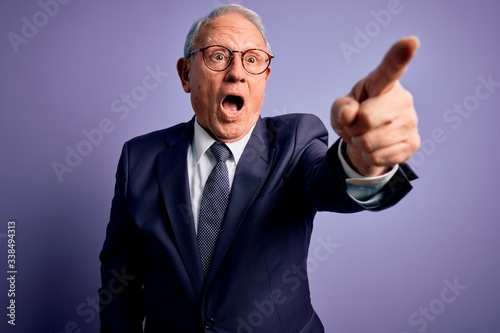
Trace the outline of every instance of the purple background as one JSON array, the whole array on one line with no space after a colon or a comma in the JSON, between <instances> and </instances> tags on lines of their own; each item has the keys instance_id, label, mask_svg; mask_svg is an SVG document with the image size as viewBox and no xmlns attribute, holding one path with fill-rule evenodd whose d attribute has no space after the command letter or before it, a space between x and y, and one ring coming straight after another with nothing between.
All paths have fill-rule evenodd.
<instances>
[{"instance_id":1,"label":"purple background","mask_svg":"<svg viewBox=\"0 0 500 333\"><path fill-rule=\"evenodd\" d=\"M329 333L500 332L499 221L495 203L500 183L500 131L500 87L481 88L483 100L474 99L480 76L500 83L500 24L498 18L500 4L496 1L457 1L402 0L390 19L378 24L371 11L387 10L390 0L336 1L243 1L238 1L262 15L275 56L263 116L300 112L315 113L329 126L329 111L333 100L347 93L355 82L375 67L391 44L402 36L417 35L423 44L401 82L413 93L419 117L423 148L410 162L421 178L414 183L416 189L395 208L382 212L347 215L319 213L311 245L312 251L326 242L336 243L332 253L310 251L309 265L313 302ZM113 190L115 170L122 144L132 137L190 119L193 114L187 94L183 94L174 63L181 56L184 38L192 22L224 1L201 0L177 1L74 1L51 8L52 16L41 14L42 6L36 1L3 0L0 4L0 166L0 268L0 332L63 332L74 323L84 332L98 332L96 312L84 304L99 288L98 254L103 242ZM17 326L7 325L6 224L11 218L17 222ZM97 128L105 118L113 131L104 135L69 173L63 173L61 182L52 168L53 161L66 164L67 147L86 149L84 132ZM16 51L7 36L11 32L21 36L26 19L41 26ZM155 89L140 95L148 67L165 73ZM123 111L122 94L133 94L138 101L127 115ZM371 36L364 46L355 41L356 30L367 28ZM453 105L465 103L476 111L450 114ZM349 57L343 55L340 45L356 45L363 46ZM452 294L444 281L468 287ZM119 113L112 112L115 99L122 108ZM418 312L430 308L428 318ZM331 130L331 143L337 137Z\"/></svg>"}]
</instances>

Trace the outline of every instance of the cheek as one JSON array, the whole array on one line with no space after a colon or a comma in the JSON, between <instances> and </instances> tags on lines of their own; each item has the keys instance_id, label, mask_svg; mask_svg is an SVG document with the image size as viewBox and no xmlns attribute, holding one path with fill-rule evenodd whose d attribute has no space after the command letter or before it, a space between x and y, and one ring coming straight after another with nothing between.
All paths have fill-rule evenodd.
<instances>
[{"instance_id":1,"label":"cheek","mask_svg":"<svg viewBox=\"0 0 500 333\"><path fill-rule=\"evenodd\" d=\"M262 106L265 96L265 84L261 84L259 85L254 87L250 92L251 99L250 103L252 109L256 108L255 112L259 111Z\"/></svg>"},{"instance_id":2,"label":"cheek","mask_svg":"<svg viewBox=\"0 0 500 333\"><path fill-rule=\"evenodd\" d=\"M212 97L215 86L216 86L213 73L207 72L207 69L198 65L193 68L191 72L191 85L192 93L195 93L197 95L196 99L202 99L207 100L211 95Z\"/></svg>"},{"instance_id":3,"label":"cheek","mask_svg":"<svg viewBox=\"0 0 500 333\"><path fill-rule=\"evenodd\" d=\"M205 84L201 83L197 83L192 89L191 96L192 100L196 103L192 106L199 108L201 110L194 110L197 111L207 111L208 107L213 103L214 98L213 83L211 82L205 81Z\"/></svg>"}]
</instances>

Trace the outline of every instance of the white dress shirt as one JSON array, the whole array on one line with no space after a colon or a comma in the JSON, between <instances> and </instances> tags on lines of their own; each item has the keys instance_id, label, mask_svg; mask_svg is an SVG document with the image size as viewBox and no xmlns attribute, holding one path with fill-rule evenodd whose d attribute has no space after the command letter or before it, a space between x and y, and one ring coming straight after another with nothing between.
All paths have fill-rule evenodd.
<instances>
[{"instance_id":1,"label":"white dress shirt","mask_svg":"<svg viewBox=\"0 0 500 333\"><path fill-rule=\"evenodd\" d=\"M197 232L200 204L203 191L206 182L212 170L216 163L216 161L209 148L216 140L211 136L200 126L196 120L194 123L194 137L187 155L188 175L195 230ZM375 177L365 177L354 171L345 160L340 149L343 143L340 143L338 152L341 163L347 176L346 181L348 194L356 201L361 203L368 200L373 196L387 183L397 170L398 166L394 166L388 173ZM226 143L232 154L230 158L226 161L228 172L230 187L232 186L233 181L237 164L250 137L253 130L253 127L243 138L236 142Z\"/></svg>"},{"instance_id":2,"label":"white dress shirt","mask_svg":"<svg viewBox=\"0 0 500 333\"><path fill-rule=\"evenodd\" d=\"M192 209L194 219L195 231L197 232L200 204L203 191L206 182L212 170L216 163L216 160L209 148L216 140L210 135L199 125L195 118L194 127L194 133L193 140L189 149L187 158L188 166L188 172ZM228 170L229 183L231 188L233 181L237 164L250 137L253 130L253 126L250 131L243 138L236 142L226 143L231 152L231 157L226 162Z\"/></svg>"}]
</instances>

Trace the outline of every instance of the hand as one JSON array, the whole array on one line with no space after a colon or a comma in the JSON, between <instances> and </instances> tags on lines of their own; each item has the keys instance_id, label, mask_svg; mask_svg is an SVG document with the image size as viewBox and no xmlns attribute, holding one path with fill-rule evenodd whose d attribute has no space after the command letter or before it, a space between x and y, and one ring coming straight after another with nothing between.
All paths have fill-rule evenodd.
<instances>
[{"instance_id":1,"label":"hand","mask_svg":"<svg viewBox=\"0 0 500 333\"><path fill-rule=\"evenodd\" d=\"M414 108L412 95L397 81L405 71L408 64L414 55L419 45L417 37L403 38L392 46L385 56L381 64L365 78L359 81L348 95L338 99L334 102L331 112L331 121L333 129L347 144L347 154L350 161L360 174L367 176L375 176L385 173L389 167L406 162L419 147L420 143L420 138L417 127L418 119Z\"/></svg>"}]
</instances>

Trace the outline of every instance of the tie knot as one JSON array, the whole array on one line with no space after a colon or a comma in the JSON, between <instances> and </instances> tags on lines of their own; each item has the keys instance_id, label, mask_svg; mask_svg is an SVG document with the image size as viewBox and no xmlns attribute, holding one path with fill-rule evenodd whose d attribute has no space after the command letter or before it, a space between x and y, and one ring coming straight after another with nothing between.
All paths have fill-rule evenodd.
<instances>
[{"instance_id":1,"label":"tie knot","mask_svg":"<svg viewBox=\"0 0 500 333\"><path fill-rule=\"evenodd\" d=\"M224 162L231 156L231 152L227 146L223 143L219 142L216 142L212 144L210 148L212 153L218 162L220 162L218 161Z\"/></svg>"}]
</instances>

